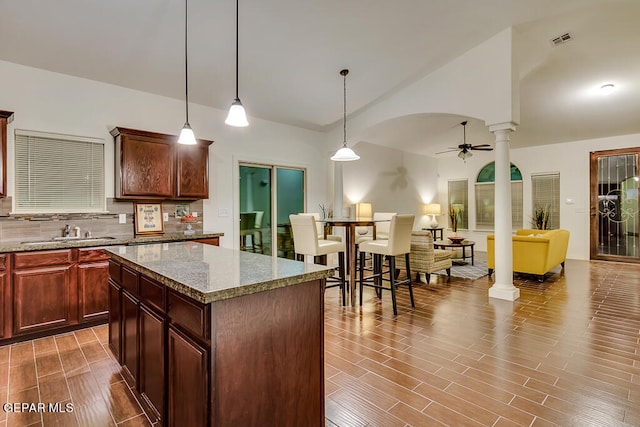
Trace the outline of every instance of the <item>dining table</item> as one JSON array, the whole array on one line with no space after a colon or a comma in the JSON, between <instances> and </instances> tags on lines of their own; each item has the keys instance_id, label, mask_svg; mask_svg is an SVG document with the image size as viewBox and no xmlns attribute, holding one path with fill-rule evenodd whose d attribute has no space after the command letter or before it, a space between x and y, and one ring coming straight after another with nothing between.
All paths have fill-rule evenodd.
<instances>
[{"instance_id":1,"label":"dining table","mask_svg":"<svg viewBox=\"0 0 640 427\"><path fill-rule=\"evenodd\" d=\"M389 221L388 219L383 220L363 219L335 218L327 218L319 220L332 227L345 227L345 240L347 251L347 267L348 273L350 298L352 307L356 305L356 280L357 262L356 243L357 227L373 227L373 239L376 239L376 222ZM327 233L327 229L325 226L325 240Z\"/></svg>"}]
</instances>

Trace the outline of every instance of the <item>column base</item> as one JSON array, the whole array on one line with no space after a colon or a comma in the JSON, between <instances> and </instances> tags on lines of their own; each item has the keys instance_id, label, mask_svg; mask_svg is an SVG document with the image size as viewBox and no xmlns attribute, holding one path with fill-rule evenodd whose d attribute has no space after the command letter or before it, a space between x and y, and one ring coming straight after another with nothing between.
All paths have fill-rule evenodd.
<instances>
[{"instance_id":1,"label":"column base","mask_svg":"<svg viewBox=\"0 0 640 427\"><path fill-rule=\"evenodd\" d=\"M489 290L488 294L490 298L495 298L510 301L514 301L520 298L520 290L512 285L511 284L511 288L500 288L494 284Z\"/></svg>"}]
</instances>

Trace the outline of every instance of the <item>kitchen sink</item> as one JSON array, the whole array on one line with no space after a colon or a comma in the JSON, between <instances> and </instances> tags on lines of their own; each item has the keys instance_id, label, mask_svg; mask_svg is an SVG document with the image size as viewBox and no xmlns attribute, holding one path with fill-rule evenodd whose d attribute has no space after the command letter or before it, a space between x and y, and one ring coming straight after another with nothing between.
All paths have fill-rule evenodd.
<instances>
[{"instance_id":1,"label":"kitchen sink","mask_svg":"<svg viewBox=\"0 0 640 427\"><path fill-rule=\"evenodd\" d=\"M114 237L106 236L104 237L76 238L55 238L51 240L37 241L29 241L21 242L22 245L33 246L39 246L55 244L63 244L69 242L77 242L79 243L94 242L98 243L102 241L107 241L115 239Z\"/></svg>"}]
</instances>

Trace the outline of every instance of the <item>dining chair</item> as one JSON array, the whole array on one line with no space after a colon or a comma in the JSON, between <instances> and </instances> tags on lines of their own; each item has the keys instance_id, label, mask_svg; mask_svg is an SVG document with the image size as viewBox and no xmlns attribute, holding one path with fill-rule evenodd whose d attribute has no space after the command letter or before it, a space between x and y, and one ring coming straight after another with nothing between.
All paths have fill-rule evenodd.
<instances>
[{"instance_id":1,"label":"dining chair","mask_svg":"<svg viewBox=\"0 0 640 427\"><path fill-rule=\"evenodd\" d=\"M299 255L314 256L314 263L318 257L323 265L327 265L327 255L337 253L339 262L338 273L338 277L327 278L325 288L336 287L340 287L342 295L342 304L346 306L346 299L347 287L345 263L345 252L346 248L344 243L340 241L320 239L318 237L316 221L313 215L293 215L289 215L293 236L294 252Z\"/></svg>"},{"instance_id":2,"label":"dining chair","mask_svg":"<svg viewBox=\"0 0 640 427\"><path fill-rule=\"evenodd\" d=\"M312 215L316 222L316 224L318 239L325 239L324 234L324 223L320 219L320 214L317 212L306 212L304 213L299 213L299 215ZM326 238L326 240L343 241L341 236L329 234Z\"/></svg>"},{"instance_id":3,"label":"dining chair","mask_svg":"<svg viewBox=\"0 0 640 427\"><path fill-rule=\"evenodd\" d=\"M249 248L247 244L247 237L251 237L251 244L250 249L254 252L256 251L255 233L256 212L241 212L240 215L240 250L248 250Z\"/></svg>"},{"instance_id":4,"label":"dining chair","mask_svg":"<svg viewBox=\"0 0 640 427\"><path fill-rule=\"evenodd\" d=\"M396 288L400 285L408 285L412 308L415 306L411 281L410 262L411 240L413 224L415 219L415 215L393 215L389 225L388 239L379 239L361 242L359 246L360 252L360 305L362 305L363 297L363 286L375 287L378 291L387 290L391 291L394 315L397 315ZM395 257L405 255L406 273L407 280L397 281ZM364 261L366 252L373 255L373 274L364 278ZM389 278L385 280L382 267L383 257L387 257L389 264ZM383 281L388 281L390 286L388 288L384 286Z\"/></svg>"},{"instance_id":5,"label":"dining chair","mask_svg":"<svg viewBox=\"0 0 640 427\"><path fill-rule=\"evenodd\" d=\"M393 216L398 213L392 212L375 212L373 215L373 221L377 221L376 224L376 239L388 239L390 226L390 221ZM358 227L356 231L358 235L356 238L356 245L360 245L358 244L365 241L373 240L373 234L372 230L368 227Z\"/></svg>"}]
</instances>

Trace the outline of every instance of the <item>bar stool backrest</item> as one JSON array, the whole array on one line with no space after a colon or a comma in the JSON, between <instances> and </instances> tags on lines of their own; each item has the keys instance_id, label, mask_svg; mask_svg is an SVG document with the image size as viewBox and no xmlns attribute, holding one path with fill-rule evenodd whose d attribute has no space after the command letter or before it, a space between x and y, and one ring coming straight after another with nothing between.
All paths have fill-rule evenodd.
<instances>
[{"instance_id":1,"label":"bar stool backrest","mask_svg":"<svg viewBox=\"0 0 640 427\"><path fill-rule=\"evenodd\" d=\"M313 215L295 215L293 214L289 216L292 228L294 248L294 252L298 254L309 255L315 255L319 252L317 228L315 218Z\"/></svg>"},{"instance_id":2,"label":"bar stool backrest","mask_svg":"<svg viewBox=\"0 0 640 427\"><path fill-rule=\"evenodd\" d=\"M412 232L415 216L413 215L394 215L391 219L389 232L388 255L398 255L410 253L411 247L411 240Z\"/></svg>"}]
</instances>

